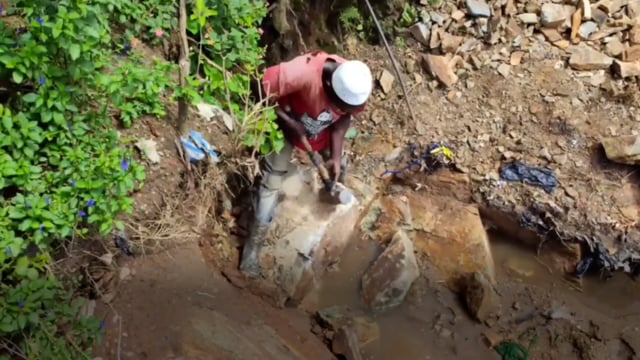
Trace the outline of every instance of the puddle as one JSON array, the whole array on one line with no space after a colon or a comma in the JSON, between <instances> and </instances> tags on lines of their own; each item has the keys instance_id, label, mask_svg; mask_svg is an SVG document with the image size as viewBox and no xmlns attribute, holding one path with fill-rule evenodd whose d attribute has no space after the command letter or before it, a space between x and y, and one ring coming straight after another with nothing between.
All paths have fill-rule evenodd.
<instances>
[{"instance_id":1,"label":"puddle","mask_svg":"<svg viewBox=\"0 0 640 360\"><path fill-rule=\"evenodd\" d=\"M592 276L584 278L580 289L556 273L550 273L548 268L529 251L501 238L492 237L491 244L496 266L496 275L504 314L503 318L514 319L532 311L547 311L554 307L565 307L577 318L595 323L602 328L610 328L612 336L619 336L619 330L630 323L640 324L640 284L623 274L618 274L607 280ZM428 280L420 278L413 286L403 304L380 315L373 315L381 330L381 336L378 341L362 349L364 358L374 360L399 359L431 359L450 358L499 359L500 357L483 342L483 334L488 328L471 320L455 295L448 291L438 291L428 285ZM380 251L375 242L355 238L346 249L337 270L326 273L321 285L320 308L338 305L365 310L359 294L361 276Z\"/></svg>"}]
</instances>

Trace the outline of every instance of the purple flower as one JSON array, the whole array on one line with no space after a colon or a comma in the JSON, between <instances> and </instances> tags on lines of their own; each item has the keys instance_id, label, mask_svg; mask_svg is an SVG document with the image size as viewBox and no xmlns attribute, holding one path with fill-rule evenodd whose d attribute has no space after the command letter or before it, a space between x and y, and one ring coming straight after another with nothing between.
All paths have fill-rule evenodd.
<instances>
[{"instance_id":1,"label":"purple flower","mask_svg":"<svg viewBox=\"0 0 640 360\"><path fill-rule=\"evenodd\" d=\"M0 16L3 16L5 13L5 11L3 7L1 5L0 8Z\"/></svg>"},{"instance_id":2,"label":"purple flower","mask_svg":"<svg viewBox=\"0 0 640 360\"><path fill-rule=\"evenodd\" d=\"M42 25L44 22L44 21L39 15L36 20L38 24Z\"/></svg>"},{"instance_id":3,"label":"purple flower","mask_svg":"<svg viewBox=\"0 0 640 360\"><path fill-rule=\"evenodd\" d=\"M22 300L20 300L18 304L18 307L22 309L23 308L25 307L25 302Z\"/></svg>"},{"instance_id":4,"label":"purple flower","mask_svg":"<svg viewBox=\"0 0 640 360\"><path fill-rule=\"evenodd\" d=\"M48 205L50 205L51 201L51 199L47 197L45 200L45 203Z\"/></svg>"},{"instance_id":5,"label":"purple flower","mask_svg":"<svg viewBox=\"0 0 640 360\"><path fill-rule=\"evenodd\" d=\"M78 211L78 216L82 217L80 218L85 218L87 215L87 213L83 211Z\"/></svg>"},{"instance_id":6,"label":"purple flower","mask_svg":"<svg viewBox=\"0 0 640 360\"><path fill-rule=\"evenodd\" d=\"M41 77L39 78L39 82L41 85L45 85L46 83L46 79L45 77Z\"/></svg>"},{"instance_id":7,"label":"purple flower","mask_svg":"<svg viewBox=\"0 0 640 360\"><path fill-rule=\"evenodd\" d=\"M12 252L11 248L7 248L5 251L5 254L8 256L12 256Z\"/></svg>"},{"instance_id":8,"label":"purple flower","mask_svg":"<svg viewBox=\"0 0 640 360\"><path fill-rule=\"evenodd\" d=\"M87 201L87 207L91 208L92 207L96 205L96 201L93 199L91 199Z\"/></svg>"},{"instance_id":9,"label":"purple flower","mask_svg":"<svg viewBox=\"0 0 640 360\"><path fill-rule=\"evenodd\" d=\"M43 232L45 228L45 225L44 224L40 224L39 229L39 231Z\"/></svg>"},{"instance_id":10,"label":"purple flower","mask_svg":"<svg viewBox=\"0 0 640 360\"><path fill-rule=\"evenodd\" d=\"M124 171L128 171L129 170L129 166L130 164L128 159L122 159L121 163L121 167Z\"/></svg>"},{"instance_id":11,"label":"purple flower","mask_svg":"<svg viewBox=\"0 0 640 360\"><path fill-rule=\"evenodd\" d=\"M17 29L17 33L20 34L24 34L26 31L27 30L22 27L20 27Z\"/></svg>"},{"instance_id":12,"label":"purple flower","mask_svg":"<svg viewBox=\"0 0 640 360\"><path fill-rule=\"evenodd\" d=\"M29 209L31 208L31 204L27 202L25 202L25 206L28 210Z\"/></svg>"},{"instance_id":13,"label":"purple flower","mask_svg":"<svg viewBox=\"0 0 640 360\"><path fill-rule=\"evenodd\" d=\"M77 183L75 180L72 180L71 185L72 187L76 187Z\"/></svg>"}]
</instances>

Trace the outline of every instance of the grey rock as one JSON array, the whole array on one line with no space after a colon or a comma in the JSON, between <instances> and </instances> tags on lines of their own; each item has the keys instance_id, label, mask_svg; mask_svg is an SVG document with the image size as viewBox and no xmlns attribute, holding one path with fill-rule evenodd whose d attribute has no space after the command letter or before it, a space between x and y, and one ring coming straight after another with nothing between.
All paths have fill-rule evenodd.
<instances>
[{"instance_id":1,"label":"grey rock","mask_svg":"<svg viewBox=\"0 0 640 360\"><path fill-rule=\"evenodd\" d=\"M474 17L485 17L487 18L491 16L491 9L487 2L483 0L466 0L466 6L470 15Z\"/></svg>"}]
</instances>

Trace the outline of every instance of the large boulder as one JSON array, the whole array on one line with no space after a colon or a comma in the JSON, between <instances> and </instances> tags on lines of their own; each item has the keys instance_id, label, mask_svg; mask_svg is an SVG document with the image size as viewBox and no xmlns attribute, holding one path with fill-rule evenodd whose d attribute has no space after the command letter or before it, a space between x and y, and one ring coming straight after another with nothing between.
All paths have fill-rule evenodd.
<instances>
[{"instance_id":1,"label":"large boulder","mask_svg":"<svg viewBox=\"0 0 640 360\"><path fill-rule=\"evenodd\" d=\"M365 273L362 278L362 294L365 304L374 311L382 311L398 305L403 301L413 282L420 274L417 262L414 253L413 244L404 231L400 230L393 237L390 243L382 253Z\"/></svg>"},{"instance_id":2,"label":"large boulder","mask_svg":"<svg viewBox=\"0 0 640 360\"><path fill-rule=\"evenodd\" d=\"M269 234L270 243L264 247L260 257L265 285L275 287L270 295L278 305L290 304L299 305L308 295L316 290L320 279L327 267L331 264L337 262L351 237L358 219L360 202L356 196L347 204L330 204L320 201L318 191L319 187L313 171L303 170L286 179L283 185L284 197L276 209L273 224Z\"/></svg>"},{"instance_id":3,"label":"large boulder","mask_svg":"<svg viewBox=\"0 0 640 360\"><path fill-rule=\"evenodd\" d=\"M390 189L387 194L373 203L369 212L363 219L360 226L380 241L391 237L399 227L407 230L419 259L424 259L423 263L436 271L440 278L453 290L459 292L464 291L464 281L466 274L480 272L491 284L495 283L494 264L487 234L476 205L472 204L470 182L465 174L443 170L427 176L420 175L404 180L407 186L397 186Z\"/></svg>"}]
</instances>

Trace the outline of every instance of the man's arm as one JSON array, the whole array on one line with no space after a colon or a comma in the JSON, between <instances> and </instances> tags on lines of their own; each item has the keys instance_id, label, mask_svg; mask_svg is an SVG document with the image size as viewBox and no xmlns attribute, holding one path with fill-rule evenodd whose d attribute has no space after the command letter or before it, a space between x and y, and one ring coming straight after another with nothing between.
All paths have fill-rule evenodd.
<instances>
[{"instance_id":1,"label":"man's arm","mask_svg":"<svg viewBox=\"0 0 640 360\"><path fill-rule=\"evenodd\" d=\"M342 158L342 154L345 136L351 124L352 120L352 115L345 115L333 124L330 129L331 133L331 154L334 172L336 182L340 174L340 169Z\"/></svg>"}]
</instances>

